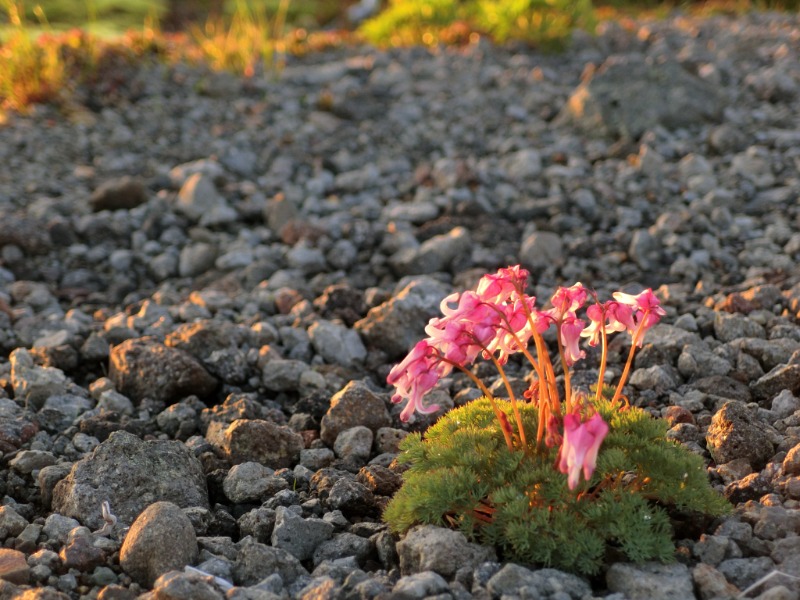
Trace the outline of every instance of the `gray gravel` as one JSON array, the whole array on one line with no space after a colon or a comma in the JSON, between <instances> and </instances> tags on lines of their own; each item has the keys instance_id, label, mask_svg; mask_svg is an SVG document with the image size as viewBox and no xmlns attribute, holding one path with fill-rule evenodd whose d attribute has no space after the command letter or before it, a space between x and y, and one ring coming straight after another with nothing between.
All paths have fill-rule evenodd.
<instances>
[{"instance_id":1,"label":"gray gravel","mask_svg":"<svg viewBox=\"0 0 800 600\"><path fill-rule=\"evenodd\" d=\"M391 50L339 49L291 60L283 73L246 80L189 66L129 65L113 78L78 90L79 101L68 115L48 106L10 119L0 132L0 344L5 361L0 362L0 596L11 597L33 586L46 598L156 599L417 598L661 599L750 597L797 600L800 595L800 215L800 54L798 17L770 14L700 20L678 16L661 22L603 25L597 38L578 32L566 53L554 55L521 46ZM537 565L513 565L454 531L428 526L396 540L380 521L380 512L400 484L396 443L411 430L423 430L437 414L402 424L384 381L389 369L420 337L445 294L474 285L481 273L520 262L532 271L534 294L546 298L556 285L580 280L604 296L617 289L657 288L668 314L646 339L626 391L632 402L671 421L670 436L707 459L711 481L737 508L732 516L679 533L677 564L613 564L593 582ZM453 375L432 392L443 410L474 397L468 379ZM591 381L598 359L590 352L573 381ZM618 375L628 348L612 345L609 373ZM512 360L508 372L517 384L526 373ZM492 369L477 368L492 386Z\"/></svg>"}]
</instances>

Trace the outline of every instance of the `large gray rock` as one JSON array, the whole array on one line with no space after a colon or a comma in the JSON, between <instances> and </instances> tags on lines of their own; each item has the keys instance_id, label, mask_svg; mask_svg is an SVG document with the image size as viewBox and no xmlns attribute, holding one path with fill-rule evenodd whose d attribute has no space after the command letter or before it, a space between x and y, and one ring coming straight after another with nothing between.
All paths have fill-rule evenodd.
<instances>
[{"instance_id":1,"label":"large gray rock","mask_svg":"<svg viewBox=\"0 0 800 600\"><path fill-rule=\"evenodd\" d=\"M291 585L298 577L309 574L298 559L284 549L271 547L254 541L250 538L239 543L239 549L233 569L234 583L244 586L250 586L255 585L274 573L279 574L285 585Z\"/></svg>"},{"instance_id":2,"label":"large gray rock","mask_svg":"<svg viewBox=\"0 0 800 600\"><path fill-rule=\"evenodd\" d=\"M93 211L131 209L145 203L148 197L144 183L138 178L125 176L107 181L100 185L93 193L89 201L90 205Z\"/></svg>"},{"instance_id":3,"label":"large gray rock","mask_svg":"<svg viewBox=\"0 0 800 600\"><path fill-rule=\"evenodd\" d=\"M305 560L312 557L316 548L321 544L331 538L334 532L334 526L329 522L316 518L305 519L300 515L288 508L281 506L276 509L276 519L271 539L273 547L284 549L300 560Z\"/></svg>"},{"instance_id":4,"label":"large gray rock","mask_svg":"<svg viewBox=\"0 0 800 600\"><path fill-rule=\"evenodd\" d=\"M554 569L541 569L533 571L517 564L509 563L489 579L487 587L494 597L508 596L513 597L550 597L557 594L564 594L568 597L577 599L589 596L591 592L591 587L588 582L574 575Z\"/></svg>"},{"instance_id":5,"label":"large gray rock","mask_svg":"<svg viewBox=\"0 0 800 600\"><path fill-rule=\"evenodd\" d=\"M149 505L160 500L172 502L181 507L209 507L206 479L201 464L188 447L177 441L143 441L130 433L119 431L113 433L88 456L75 464L67 477L54 487L52 505L55 512L75 518L92 529L100 528L104 523L101 511L102 502L108 501L112 511L123 523L130 523Z\"/></svg>"},{"instance_id":6,"label":"large gray rock","mask_svg":"<svg viewBox=\"0 0 800 600\"><path fill-rule=\"evenodd\" d=\"M236 212L229 206L227 202L217 191L211 177L202 173L195 173L188 177L182 186L177 196L175 209L190 219L204 225L213 225L235 221L237 216Z\"/></svg>"},{"instance_id":7,"label":"large gray rock","mask_svg":"<svg viewBox=\"0 0 800 600\"><path fill-rule=\"evenodd\" d=\"M706 435L707 448L718 465L737 459L746 459L754 469L758 470L762 468L773 455L775 450L772 440L772 436L767 426L756 419L752 412L743 403L735 401L725 402L721 409L714 415Z\"/></svg>"},{"instance_id":8,"label":"large gray rock","mask_svg":"<svg viewBox=\"0 0 800 600\"><path fill-rule=\"evenodd\" d=\"M364 426L375 432L380 428L391 426L391 419L385 403L378 395L371 391L363 381L350 381L346 386L335 394L331 399L329 409L321 421L320 436L323 441L330 446L334 445L338 436L341 432L357 426Z\"/></svg>"},{"instance_id":9,"label":"large gray rock","mask_svg":"<svg viewBox=\"0 0 800 600\"><path fill-rule=\"evenodd\" d=\"M680 563L667 564L655 563L634 564L630 563L614 563L609 569L606 575L606 580L609 590L621 593L630 600L683 600L694 598L693 584L691 575L687 566Z\"/></svg>"},{"instance_id":10,"label":"large gray rock","mask_svg":"<svg viewBox=\"0 0 800 600\"><path fill-rule=\"evenodd\" d=\"M400 578L392 589L392 593L401 598L416 599L421 599L433 596L445 595L449 597L449 587L447 581L440 575L432 571L426 571L409 575Z\"/></svg>"},{"instance_id":11,"label":"large gray rock","mask_svg":"<svg viewBox=\"0 0 800 600\"><path fill-rule=\"evenodd\" d=\"M212 421L209 425L206 435L207 440L227 459L234 464L249 462L256 462L274 469L294 466L299 460L301 451L304 447L303 438L285 426L278 425L270 421L255 419L238 419L229 425L219 421Z\"/></svg>"},{"instance_id":12,"label":"large gray rock","mask_svg":"<svg viewBox=\"0 0 800 600\"><path fill-rule=\"evenodd\" d=\"M387 358L394 359L400 358L424 336L424 328L429 319L439 314L441 300L453 291L449 287L428 276L420 276L400 281L389 300L371 309L365 317L355 323L355 328L369 345L379 348L387 354Z\"/></svg>"},{"instance_id":13,"label":"large gray rock","mask_svg":"<svg viewBox=\"0 0 800 600\"><path fill-rule=\"evenodd\" d=\"M756 400L764 402L772 401L775 396L784 390L788 390L795 394L800 393L800 365L796 364L778 365L751 384L751 389Z\"/></svg>"},{"instance_id":14,"label":"large gray rock","mask_svg":"<svg viewBox=\"0 0 800 600\"><path fill-rule=\"evenodd\" d=\"M727 342L740 338L765 338L765 333L764 328L756 322L741 314L737 313L730 313L718 311L714 317L714 330L716 338L722 341Z\"/></svg>"},{"instance_id":15,"label":"large gray rock","mask_svg":"<svg viewBox=\"0 0 800 600\"><path fill-rule=\"evenodd\" d=\"M112 348L110 356L109 377L114 383L118 391L135 401L139 401L146 397L167 403L171 403L190 395L195 395L201 398L208 396L216 389L217 382L193 356L183 350L169 347L149 337L128 340Z\"/></svg>"},{"instance_id":16,"label":"large gray rock","mask_svg":"<svg viewBox=\"0 0 800 600\"><path fill-rule=\"evenodd\" d=\"M126 536L120 552L120 564L125 572L141 585L150 588L159 576L173 569L180 569L196 560L198 553L198 547L194 529L188 516L175 504L163 501L154 503L145 509L133 523Z\"/></svg>"},{"instance_id":17,"label":"large gray rock","mask_svg":"<svg viewBox=\"0 0 800 600\"><path fill-rule=\"evenodd\" d=\"M610 57L587 79L583 81L573 93L559 115L559 122L575 125L587 134L604 135L628 139L637 139L647 130L659 125L669 129L678 128L719 120L725 105L721 95L713 86L686 71L680 64L672 60L656 61L637 55L620 55Z\"/></svg>"},{"instance_id":18,"label":"large gray rock","mask_svg":"<svg viewBox=\"0 0 800 600\"><path fill-rule=\"evenodd\" d=\"M408 574L429 570L436 572L448 579L452 578L458 570L465 567L471 570L481 563L496 560L496 555L493 548L468 542L465 536L459 532L430 525L425 525L412 530L397 544L401 573Z\"/></svg>"},{"instance_id":19,"label":"large gray rock","mask_svg":"<svg viewBox=\"0 0 800 600\"><path fill-rule=\"evenodd\" d=\"M519 252L519 256L520 260L523 265L532 269L542 269L555 264L561 264L564 259L562 236L554 232L548 231L533 231L522 240Z\"/></svg>"},{"instance_id":20,"label":"large gray rock","mask_svg":"<svg viewBox=\"0 0 800 600\"><path fill-rule=\"evenodd\" d=\"M417 247L411 247L402 249L390 257L390 264L401 275L412 275L446 271L454 260L459 257L469 256L472 243L468 230L462 227L456 227L446 234L436 235L425 241Z\"/></svg>"},{"instance_id":21,"label":"large gray rock","mask_svg":"<svg viewBox=\"0 0 800 600\"><path fill-rule=\"evenodd\" d=\"M11 381L16 399L24 402L27 407L36 410L41 408L49 397L64 392L67 385L67 378L61 370L50 367L43 367L36 365L27 349L23 348L17 348L10 354L9 358L11 365Z\"/></svg>"},{"instance_id":22,"label":"large gray rock","mask_svg":"<svg viewBox=\"0 0 800 600\"><path fill-rule=\"evenodd\" d=\"M215 582L212 576L173 570L165 573L154 582L153 587L152 598L167 598L171 600L224 600L225 596L223 592ZM145 596L150 597L150 593Z\"/></svg>"},{"instance_id":23,"label":"large gray rock","mask_svg":"<svg viewBox=\"0 0 800 600\"><path fill-rule=\"evenodd\" d=\"M255 462L244 462L231 468L223 481L223 490L226 497L234 503L239 504L250 502L261 502L270 497L279 491L288 487L288 483L282 478L274 476L274 470Z\"/></svg>"},{"instance_id":24,"label":"large gray rock","mask_svg":"<svg viewBox=\"0 0 800 600\"><path fill-rule=\"evenodd\" d=\"M320 319L310 326L308 330L311 343L315 350L328 364L336 364L346 367L351 367L363 363L367 356L367 351L357 331L348 328L343 325L326 320Z\"/></svg>"}]
</instances>

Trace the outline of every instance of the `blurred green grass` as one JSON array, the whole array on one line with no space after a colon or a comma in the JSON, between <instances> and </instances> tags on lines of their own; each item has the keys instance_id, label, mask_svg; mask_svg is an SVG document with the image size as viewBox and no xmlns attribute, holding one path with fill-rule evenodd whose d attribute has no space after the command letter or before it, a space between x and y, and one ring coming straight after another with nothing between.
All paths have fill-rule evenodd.
<instances>
[{"instance_id":1,"label":"blurred green grass","mask_svg":"<svg viewBox=\"0 0 800 600\"><path fill-rule=\"evenodd\" d=\"M507 16L537 7L566 15L583 12L582 4L593 6L603 15L650 13L657 14L677 8L703 12L718 12L739 13L750 10L800 10L800 0L383 0L381 14L366 31L367 37L389 36L391 28L402 22L424 21L426 13L433 17L428 25L435 26L441 18L457 19L461 15L482 13L490 30L493 20L500 38L516 36L512 28L502 28L503 22L509 23ZM181 29L191 23L203 23L211 16L229 17L235 13L240 0L24 0L22 4L25 10L28 25L34 29L43 28L53 31L63 31L75 26L105 37L121 34L130 29L140 29L143 23L153 23L167 30ZM285 22L292 27L313 30L332 25L346 25L345 12L356 0L290 0ZM246 0L252 9L275 15L280 9L281 0ZM7 25L6 15L0 10L0 36ZM40 14L45 14L47 23L41 23Z\"/></svg>"},{"instance_id":2,"label":"blurred green grass","mask_svg":"<svg viewBox=\"0 0 800 600\"><path fill-rule=\"evenodd\" d=\"M229 17L237 11L237 0L25 0L23 5L27 22L32 28L43 27L58 31L79 27L97 35L107 36L118 35L130 29L140 29L145 21L159 24L166 29L182 28L190 23L201 23L213 15ZM324 26L342 15L343 8L349 3L338 0L296 0L289 3L287 21L294 27L315 28ZM281 0L253 0L247 3L254 9L269 14L275 14L280 8ZM45 14L47 24L41 23L40 14ZM0 24L3 24L3 14L0 10Z\"/></svg>"}]
</instances>

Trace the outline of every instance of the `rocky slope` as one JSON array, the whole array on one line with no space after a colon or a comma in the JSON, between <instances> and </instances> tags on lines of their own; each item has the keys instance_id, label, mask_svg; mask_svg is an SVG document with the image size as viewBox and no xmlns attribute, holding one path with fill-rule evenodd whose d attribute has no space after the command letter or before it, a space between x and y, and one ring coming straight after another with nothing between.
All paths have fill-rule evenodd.
<instances>
[{"instance_id":1,"label":"rocky slope","mask_svg":"<svg viewBox=\"0 0 800 600\"><path fill-rule=\"evenodd\" d=\"M604 25L597 38L578 33L566 53L549 56L525 47L497 48L482 42L465 48L333 51L292 60L283 73L248 80L183 66L125 66L79 92L80 105L67 115L44 106L0 128L0 301L0 452L1 598L370 598L393 594L407 598L720 598L797 598L800 593L800 281L797 195L800 188L800 20L790 16L755 14L744 17ZM709 459L711 481L738 507L733 516L709 525L701 540L680 540L679 561L669 566L612 564L603 578L591 582L557 571L507 563L452 531L427 527L396 541L379 521L380 510L401 483L392 461L405 431L425 428L429 419L402 425L384 382L388 370L419 337L445 294L473 285L484 272L519 262L533 271L535 295L546 299L556 285L579 280L601 293L656 287L669 313L639 354L628 391L632 402L672 419L671 436ZM436 391L438 403L451 406L469 396L467 380L455 376ZM626 350L621 343L612 354L612 369L619 371ZM589 377L596 359L580 366Z\"/></svg>"}]
</instances>

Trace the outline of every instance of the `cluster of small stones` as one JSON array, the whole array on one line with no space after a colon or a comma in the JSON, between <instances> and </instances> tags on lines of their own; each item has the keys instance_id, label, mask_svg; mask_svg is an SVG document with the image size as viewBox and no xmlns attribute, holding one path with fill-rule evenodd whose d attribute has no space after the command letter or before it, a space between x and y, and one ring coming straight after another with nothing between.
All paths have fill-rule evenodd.
<instances>
[{"instance_id":1,"label":"cluster of small stones","mask_svg":"<svg viewBox=\"0 0 800 600\"><path fill-rule=\"evenodd\" d=\"M194 67L106 63L67 114L45 106L0 128L0 344L7 359L0 362L0 598L221 600L416 598L666 599L751 597L796 600L800 593L800 294L798 207L800 187L800 19L785 15L755 15L603 26L597 38L579 33L563 55L480 43L462 48L391 50L348 48L291 60L283 73L244 80ZM557 284L580 280L606 298L611 290L657 287L669 315L646 339L626 391L632 402L670 420L669 436L708 459L710 481L736 506L733 515L708 524L688 523L673 565L614 563L594 581L535 565L517 565L447 529L426 525L398 540L380 520L381 510L402 482L396 447L409 430L423 430L437 415L402 424L384 382L389 369L417 340L445 294L473 285L482 273L517 262L532 270L536 295L545 299ZM468 380L456 375L442 382L431 398L446 409L476 396ZM610 376L618 375L629 343L620 336L612 345ZM591 353L573 379L580 386L594 379L598 358ZM514 386L528 386L523 364L509 365ZM493 370L479 365L476 372L491 381Z\"/></svg>"}]
</instances>

